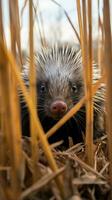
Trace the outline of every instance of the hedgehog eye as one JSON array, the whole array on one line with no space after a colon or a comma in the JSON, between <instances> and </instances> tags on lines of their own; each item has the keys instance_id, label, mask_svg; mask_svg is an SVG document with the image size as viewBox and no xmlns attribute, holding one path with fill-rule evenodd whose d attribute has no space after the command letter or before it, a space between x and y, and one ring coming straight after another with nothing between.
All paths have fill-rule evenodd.
<instances>
[{"instance_id":1,"label":"hedgehog eye","mask_svg":"<svg viewBox=\"0 0 112 200\"><path fill-rule=\"evenodd\" d=\"M72 85L72 91L76 93L77 91L77 86L76 85Z\"/></svg>"},{"instance_id":2,"label":"hedgehog eye","mask_svg":"<svg viewBox=\"0 0 112 200\"><path fill-rule=\"evenodd\" d=\"M46 91L46 89L45 85L41 85L41 87L40 88L42 93Z\"/></svg>"}]
</instances>

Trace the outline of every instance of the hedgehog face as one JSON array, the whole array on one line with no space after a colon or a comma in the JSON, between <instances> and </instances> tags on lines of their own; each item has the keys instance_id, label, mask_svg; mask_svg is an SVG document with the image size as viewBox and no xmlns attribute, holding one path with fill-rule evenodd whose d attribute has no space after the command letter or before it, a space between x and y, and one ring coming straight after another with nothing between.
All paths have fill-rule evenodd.
<instances>
[{"instance_id":1,"label":"hedgehog face","mask_svg":"<svg viewBox=\"0 0 112 200\"><path fill-rule=\"evenodd\" d=\"M75 49L68 46L56 46L51 48L43 49L41 53L38 54L37 59L37 73L38 101L38 107L39 113L43 114L42 115L51 117L55 119L59 119L69 110L81 99L84 94L84 89L83 74L82 63L81 52L76 52L76 50Z\"/></svg>"},{"instance_id":2,"label":"hedgehog face","mask_svg":"<svg viewBox=\"0 0 112 200\"><path fill-rule=\"evenodd\" d=\"M37 73L39 77L38 82L38 107L39 113L45 116L46 117L47 116L57 120L61 118L67 112L83 97L84 93L84 86L82 74L80 71L74 69L74 70L70 71L70 68L67 68L67 65L63 67L63 63L60 64L60 67L57 63L53 63L55 64L46 65L45 70L45 71Z\"/></svg>"}]
</instances>

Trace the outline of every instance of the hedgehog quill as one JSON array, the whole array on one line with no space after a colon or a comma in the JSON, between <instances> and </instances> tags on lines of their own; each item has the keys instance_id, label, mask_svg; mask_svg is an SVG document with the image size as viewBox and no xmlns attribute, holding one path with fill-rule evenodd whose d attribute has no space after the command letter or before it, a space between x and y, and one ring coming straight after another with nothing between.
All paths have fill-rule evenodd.
<instances>
[{"instance_id":1,"label":"hedgehog quill","mask_svg":"<svg viewBox=\"0 0 112 200\"><path fill-rule=\"evenodd\" d=\"M46 132L60 119L76 104L78 103L85 93L84 88L84 84L83 69L81 51L76 51L75 48L68 45L55 45L57 46L42 49L41 52L38 52L35 57L36 61L35 65L37 73L38 74L36 87L38 92L37 107L38 105L38 114L44 130ZM54 135L49 138L49 142L52 143L63 140L63 146L67 149L69 146L69 142L68 137L72 138L74 144L79 142L83 142L83 137L85 132L86 126L86 110L84 105L76 114L57 131ZM93 126L94 134L94 139L98 138L104 134L104 88L102 85L97 92L93 99L94 103L94 122ZM22 131L24 136L30 136L30 128L29 115L27 107L25 101L21 96L21 104L22 126ZM98 69L94 63L93 66L93 83L99 78L100 74ZM27 66L23 71L23 78L25 83L28 88L29 86L28 73L29 71Z\"/></svg>"}]
</instances>

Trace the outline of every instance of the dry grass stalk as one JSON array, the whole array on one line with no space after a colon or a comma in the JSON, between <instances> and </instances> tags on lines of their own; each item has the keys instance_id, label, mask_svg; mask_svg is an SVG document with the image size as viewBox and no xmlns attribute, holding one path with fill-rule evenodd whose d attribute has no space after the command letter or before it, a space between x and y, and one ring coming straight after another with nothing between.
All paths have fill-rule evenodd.
<instances>
[{"instance_id":1,"label":"dry grass stalk","mask_svg":"<svg viewBox=\"0 0 112 200\"><path fill-rule=\"evenodd\" d=\"M1 73L0 75L0 100L1 104L0 111L0 125L1 129L0 133L0 137L3 138L3 131L5 130L4 125L4 119L5 121L4 115L4 111L3 107L4 109L4 105L2 101L3 100L2 97L2 86ZM4 41L4 30L3 26L2 11L2 4L1 4L2 2L0 1L0 31L1 29L0 34L0 40ZM3 165L4 165L5 161L5 155L4 157L5 148L4 141L2 141L0 147L0 158L1 158L0 160L0 164Z\"/></svg>"},{"instance_id":2,"label":"dry grass stalk","mask_svg":"<svg viewBox=\"0 0 112 200\"><path fill-rule=\"evenodd\" d=\"M72 162L73 160L78 162L79 164L80 165L86 170L92 173L100 178L103 178L101 179L105 180L105 177L100 173L94 169L89 165L84 162L75 154L72 155L72 152L68 153L70 152L56 152L56 155L63 155L70 159Z\"/></svg>"},{"instance_id":3,"label":"dry grass stalk","mask_svg":"<svg viewBox=\"0 0 112 200\"><path fill-rule=\"evenodd\" d=\"M64 8L56 1L54 0L50 0L53 2L62 9L63 9L64 12L66 17L67 17L68 20L74 32L75 33L79 43L81 42L80 39L79 35L71 20L68 14Z\"/></svg>"},{"instance_id":4,"label":"dry grass stalk","mask_svg":"<svg viewBox=\"0 0 112 200\"><path fill-rule=\"evenodd\" d=\"M98 0L98 66L101 70L101 73L102 75L106 73L105 72L104 69L105 71L104 64L104 34L103 25L100 15L100 8L99 3L100 3ZM101 37L100 35L101 33Z\"/></svg>"},{"instance_id":5,"label":"dry grass stalk","mask_svg":"<svg viewBox=\"0 0 112 200\"><path fill-rule=\"evenodd\" d=\"M39 9L39 1L36 7L33 3L33 7L35 12L35 17L37 21L38 29L41 43L41 46L46 47L47 45L45 34L44 28L43 19L42 15ZM40 18L40 22L39 24L39 20Z\"/></svg>"},{"instance_id":6,"label":"dry grass stalk","mask_svg":"<svg viewBox=\"0 0 112 200\"><path fill-rule=\"evenodd\" d=\"M33 103L33 109L37 110L37 105L36 98L37 100L36 87L36 69L34 65L34 47L33 43L34 45L33 38L34 40L33 35L33 4L32 0L30 1L29 2L29 44L30 60L30 65L29 82L30 84L29 93ZM36 181L38 177L39 173L39 169L37 169L38 153L37 137L37 133L36 133L37 131L35 125L34 125L32 116L30 113L30 125L31 141L32 154L33 170L33 180Z\"/></svg>"},{"instance_id":7,"label":"dry grass stalk","mask_svg":"<svg viewBox=\"0 0 112 200\"><path fill-rule=\"evenodd\" d=\"M18 104L17 89L15 86L12 74L11 74L9 66L8 61L3 58L5 57L0 57L1 69L1 74L0 80L1 78L2 99L2 105L3 113L2 120L3 130L2 128L3 139L5 140L4 145L5 151L6 153L8 149L9 154L8 155L10 160L10 164L11 164L13 170L11 172L11 182L12 190L14 194L15 197L18 198L18 195L20 191L21 173L21 163L22 159L21 152L21 144L20 140L21 138L20 123L19 119L20 119L18 112L19 114ZM5 159L6 158L6 154L4 153L3 155ZM12 38L12 43L14 44L15 40L14 42ZM16 123L13 122L17 121L16 122Z\"/></svg>"},{"instance_id":8,"label":"dry grass stalk","mask_svg":"<svg viewBox=\"0 0 112 200\"><path fill-rule=\"evenodd\" d=\"M4 98L4 93L1 92L4 91L3 85L2 84L3 80L2 79L2 75L1 68L3 67L2 64L4 63L0 63L0 91L0 104L1 102L0 111L0 163L1 169L6 163L6 145L5 141L6 135L6 129L7 131L6 126L7 126L6 121L6 111L7 113L4 100L6 101L5 96ZM2 10L2 1L0 1L0 31L1 29L0 34L0 41L1 41L5 42L4 37L4 29L3 25ZM4 180L2 176L2 169L0 171L0 199L6 200L5 199L5 189L3 188L4 182ZM8 104L8 100L7 102L6 106Z\"/></svg>"},{"instance_id":9,"label":"dry grass stalk","mask_svg":"<svg viewBox=\"0 0 112 200\"><path fill-rule=\"evenodd\" d=\"M93 110L92 106L91 108L92 98L92 75L90 78L90 66L92 70L92 57L90 63L89 62L89 56L88 56L90 49L88 47L90 41L88 39L88 34L90 34L89 30L87 29L87 23L88 25L87 19L89 19L90 15L89 17L89 13L87 17L87 5L85 0L83 1L82 2L83 23L83 64L84 68L85 86L85 93L87 96L88 97L86 105L86 140L85 138L86 146L86 151L88 163L91 165L93 165L93 133L93 127L90 127L91 124L91 126L93 125L93 121L91 121L93 117L91 114L92 114ZM88 10L89 11L90 7ZM88 32L86 31L88 30ZM91 67L90 65L91 63ZM90 100L91 98L91 102ZM92 111L91 109L92 107ZM89 8L89 5L88 6ZM91 18L90 19L91 21Z\"/></svg>"},{"instance_id":10,"label":"dry grass stalk","mask_svg":"<svg viewBox=\"0 0 112 200\"><path fill-rule=\"evenodd\" d=\"M4 40L4 34L3 21L2 14L3 16L2 11L2 1L0 1L0 40Z\"/></svg>"},{"instance_id":11,"label":"dry grass stalk","mask_svg":"<svg viewBox=\"0 0 112 200\"><path fill-rule=\"evenodd\" d=\"M49 182L50 182L60 174L63 172L64 172L65 168L64 167L60 169L57 171L58 172L48 174L42 177L39 181L35 182L32 186L21 193L20 200L24 199L24 198L29 196L31 194L35 192L37 192L41 189L43 189L41 188L47 184L49 184Z\"/></svg>"},{"instance_id":12,"label":"dry grass stalk","mask_svg":"<svg viewBox=\"0 0 112 200\"><path fill-rule=\"evenodd\" d=\"M39 22L39 14L38 14L39 13L39 9L37 5L37 7L33 4L34 11L35 13L35 17L34 18L36 19L38 27L39 34L40 38L41 46L45 47L46 45L47 47L47 44L45 39L44 28L41 32L41 26ZM38 10L38 12L37 14L37 12Z\"/></svg>"},{"instance_id":13,"label":"dry grass stalk","mask_svg":"<svg viewBox=\"0 0 112 200\"><path fill-rule=\"evenodd\" d=\"M2 95L0 98L1 107L0 110L0 165L1 167L5 166L5 165L7 162L6 157L7 147L6 143L7 139L7 134L8 126L7 121L8 123L8 117L9 111L8 113L6 109L8 108L9 104L8 99L6 99L6 94L2 91L4 91L5 88L6 90L6 85L3 86L2 84L4 83L2 79L3 75L2 76L2 71L0 68L0 91ZM4 182L5 182L3 177L2 174L2 169L0 172L0 198L2 198L2 194L4 196L5 194L5 189L3 188ZM3 67L0 61L0 63L1 69ZM6 198L3 198L3 199L4 200ZM7 84L7 79L6 82Z\"/></svg>"},{"instance_id":14,"label":"dry grass stalk","mask_svg":"<svg viewBox=\"0 0 112 200\"><path fill-rule=\"evenodd\" d=\"M20 169L21 168L20 165L22 157L21 146L21 133L20 116L19 100L18 96L17 89L14 78L13 79L13 74L14 73L10 72L10 77L12 81L11 80L10 92L12 89L12 94L10 93L11 102L12 114L12 120L13 122L16 121L16 125L15 123L13 127L14 128L14 132L13 134L15 135L14 138L15 148L18 148L14 151L17 152L16 158L17 156L18 158L19 159L15 158L18 160L16 164L17 165L16 167ZM20 55L21 55L21 50L20 33L19 15L18 4L18 0L14 1L11 1L9 0L9 4L10 22L10 26L11 44L11 49L15 58L17 58L16 45L17 44ZM14 16L15 14L15 18ZM16 134L15 133L16 131Z\"/></svg>"},{"instance_id":15,"label":"dry grass stalk","mask_svg":"<svg viewBox=\"0 0 112 200\"><path fill-rule=\"evenodd\" d=\"M15 57L16 57L16 59L19 58L18 60L17 60L19 64L21 67L22 69L22 61L21 46L20 30L19 10L18 5L18 0L13 1L9 0L9 7L10 21L10 25L11 41L11 48ZM17 57L17 50L18 48L18 54L19 56ZM16 50L16 46L17 44L17 49Z\"/></svg>"},{"instance_id":16,"label":"dry grass stalk","mask_svg":"<svg viewBox=\"0 0 112 200\"><path fill-rule=\"evenodd\" d=\"M25 8L27 4L28 0L25 0L23 6L21 10L21 18L22 18L24 11Z\"/></svg>"},{"instance_id":17,"label":"dry grass stalk","mask_svg":"<svg viewBox=\"0 0 112 200\"><path fill-rule=\"evenodd\" d=\"M38 11L41 24L42 31L42 35L43 41L44 46L48 46L47 45L45 34L44 26L43 17L41 11L40 12L39 1L38 4Z\"/></svg>"},{"instance_id":18,"label":"dry grass stalk","mask_svg":"<svg viewBox=\"0 0 112 200\"><path fill-rule=\"evenodd\" d=\"M12 100L10 96L11 93L12 94L11 83L9 77L9 69L7 61L5 63L2 59L4 59L4 57L2 57L1 61L0 59L1 69L1 74L2 92L2 105L3 113L4 115L2 116L4 121L4 129L2 130L4 135L5 141L6 141L4 145L5 151L5 152L9 151L9 154L8 154L11 164L13 170L12 171L11 184L12 182L12 191L13 191L16 198L18 197L19 184L20 170L20 162L21 164L20 157L21 159L19 152L19 144L17 136L14 131L13 126L14 123L12 115L12 107L10 107L11 101ZM4 153L3 155L5 159L6 158L6 154ZM17 143L18 141L18 145ZM19 158L18 156L19 154ZM16 128L16 125L15 126Z\"/></svg>"},{"instance_id":19,"label":"dry grass stalk","mask_svg":"<svg viewBox=\"0 0 112 200\"><path fill-rule=\"evenodd\" d=\"M92 167L94 162L93 155L93 100L92 89L93 91L92 85L93 79L92 74L93 76L92 71L93 71L92 68L93 61L92 60L92 9L91 0L88 0L88 58L87 73L87 78L86 83L87 83L86 87L87 95L88 99L86 105L87 110L85 111L87 112L86 116L87 120L86 123L86 150L88 163L89 163Z\"/></svg>"},{"instance_id":20,"label":"dry grass stalk","mask_svg":"<svg viewBox=\"0 0 112 200\"><path fill-rule=\"evenodd\" d=\"M18 59L19 64L21 67L22 70L22 66L23 62L22 59L22 55L21 51L22 53L21 48L21 41L20 28L20 24L19 9L18 0L16 0L15 3L16 17L16 23L17 21L16 26L16 34L17 46L18 50L19 60Z\"/></svg>"},{"instance_id":21,"label":"dry grass stalk","mask_svg":"<svg viewBox=\"0 0 112 200\"><path fill-rule=\"evenodd\" d=\"M32 101L29 97L28 91L27 90L21 78L20 73L18 69L18 67L11 53L9 53L5 46L4 47L3 43L0 43L0 53L4 59L4 60L8 60L12 71L13 71L15 79L16 79L16 85L19 85L21 89L27 104L29 109L30 113L32 113L32 117L37 130L38 130L38 136L41 142L42 146L43 149L46 156L48 160L48 162L51 168L54 172L57 172L58 170L58 168L54 159L49 145L42 127L39 119L38 119L36 111L33 109L33 105ZM58 187L62 196L64 196L64 192L63 188L62 179L61 177L57 177L56 180Z\"/></svg>"},{"instance_id":22,"label":"dry grass stalk","mask_svg":"<svg viewBox=\"0 0 112 200\"><path fill-rule=\"evenodd\" d=\"M80 41L82 52L83 55L83 50L84 46L83 41L84 36L83 27L82 21L81 10L80 0L77 0L76 2L77 6L77 10L78 20L79 25L80 37Z\"/></svg>"},{"instance_id":23,"label":"dry grass stalk","mask_svg":"<svg viewBox=\"0 0 112 200\"><path fill-rule=\"evenodd\" d=\"M23 18L22 20L24 12L24 11L27 5L28 0L25 0L23 4L23 6L20 12L21 13L20 16L21 21L20 28L21 30L23 25L22 22L23 24Z\"/></svg>"},{"instance_id":24,"label":"dry grass stalk","mask_svg":"<svg viewBox=\"0 0 112 200\"><path fill-rule=\"evenodd\" d=\"M111 44L112 44L111 32L110 17L109 2L108 0L104 0L104 27L105 41L104 45L105 49L105 58L106 76L106 80L107 86L106 84L107 89L106 94L106 100L107 118L107 129L108 151L110 164L109 167L109 175L111 187L112 187L112 48ZM112 196L111 197L112 199Z\"/></svg>"},{"instance_id":25,"label":"dry grass stalk","mask_svg":"<svg viewBox=\"0 0 112 200\"><path fill-rule=\"evenodd\" d=\"M93 165L93 126L93 113L92 93L92 70L92 59L91 54L92 48L91 44L92 40L91 35L91 9L89 3L91 3L91 1L88 1L88 17L86 15L87 8L86 1L82 1L82 11L83 15L81 15L81 7L80 0L77 0L77 9L79 26L81 43L82 55L82 60L84 68L85 87L85 95L87 96L86 109L86 151L88 163L91 165ZM87 25L89 23L88 32L87 34ZM87 19L88 19L88 23L87 23ZM83 23L82 21L83 18ZM88 49L87 47L88 45ZM89 55L91 56L88 56Z\"/></svg>"}]
</instances>

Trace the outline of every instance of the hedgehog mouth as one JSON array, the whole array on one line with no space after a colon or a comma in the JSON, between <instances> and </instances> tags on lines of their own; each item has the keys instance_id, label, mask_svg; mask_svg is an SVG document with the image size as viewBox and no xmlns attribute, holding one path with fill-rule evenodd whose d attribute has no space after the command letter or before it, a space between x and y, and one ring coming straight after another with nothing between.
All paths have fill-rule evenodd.
<instances>
[{"instance_id":1,"label":"hedgehog mouth","mask_svg":"<svg viewBox=\"0 0 112 200\"><path fill-rule=\"evenodd\" d=\"M51 114L51 116L50 117L55 120L58 121L68 112L64 112L66 113L61 114L63 113Z\"/></svg>"}]
</instances>

